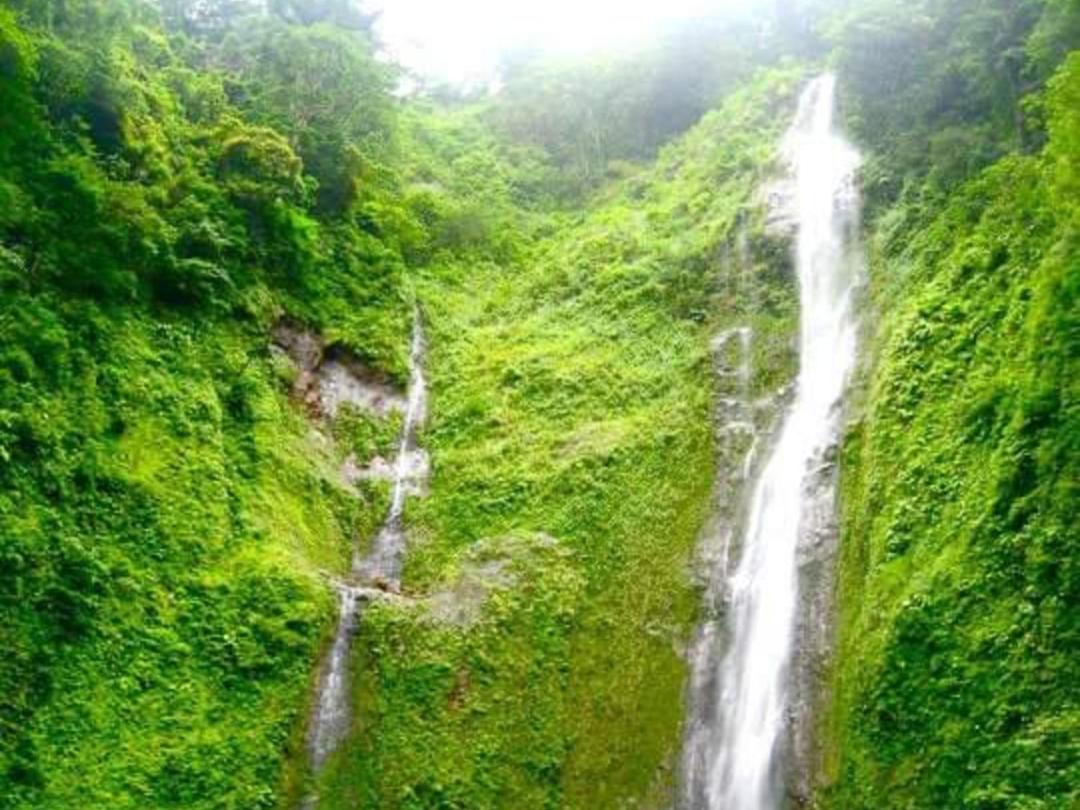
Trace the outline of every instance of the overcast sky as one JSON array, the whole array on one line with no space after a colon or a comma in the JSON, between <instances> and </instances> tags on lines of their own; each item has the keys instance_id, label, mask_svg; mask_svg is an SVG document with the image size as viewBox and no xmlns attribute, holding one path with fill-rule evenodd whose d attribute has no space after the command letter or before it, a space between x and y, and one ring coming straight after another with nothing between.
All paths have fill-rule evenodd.
<instances>
[{"instance_id":1,"label":"overcast sky","mask_svg":"<svg viewBox=\"0 0 1080 810\"><path fill-rule=\"evenodd\" d=\"M559 52L578 52L634 42L648 36L649 31L666 20L692 17L707 11L747 4L753 0L363 0L366 9L383 11L378 33L396 60L417 72L457 83L490 79L502 53L513 48L526 46Z\"/></svg>"}]
</instances>

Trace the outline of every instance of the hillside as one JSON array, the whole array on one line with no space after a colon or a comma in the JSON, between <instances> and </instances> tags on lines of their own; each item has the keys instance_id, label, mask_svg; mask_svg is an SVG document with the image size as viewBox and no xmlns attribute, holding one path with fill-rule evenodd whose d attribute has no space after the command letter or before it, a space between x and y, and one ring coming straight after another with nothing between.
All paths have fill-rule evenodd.
<instances>
[{"instance_id":1,"label":"hillside","mask_svg":"<svg viewBox=\"0 0 1080 810\"><path fill-rule=\"evenodd\" d=\"M377 20L346 0L187 3L182 0L6 0L0 4L0 719L0 809L37 810L152 808L668 808L680 793L695 629L727 620L728 602L711 602L709 540L720 516L737 529L798 377L800 305L794 221L778 223L777 183L791 172L782 147L809 79L829 69L838 77L838 123L862 153L858 370L843 404L839 448L822 452L837 477L837 557L822 567L830 656L814 673L807 725L814 731L807 772L783 777L803 807L1063 810L1080 800L1077 538L1080 217L1080 8L1074 0L820 1L791 5L761 24L739 17L670 28L639 52L570 59L523 57L494 95L434 86L403 94L401 69L379 54ZM363 594L355 635L346 634L346 731L324 765L311 766L310 732L348 589ZM356 562L372 549L404 474L402 581L358 581ZM749 350L738 392L761 456L730 443L733 382L726 339L740 334ZM411 361L429 383L414 456L426 463L403 473Z\"/></svg>"},{"instance_id":2,"label":"hillside","mask_svg":"<svg viewBox=\"0 0 1080 810\"><path fill-rule=\"evenodd\" d=\"M839 647L834 666L835 697L825 738L830 786L824 806L843 808L899 807L1066 808L1078 800L1076 615L1076 438L1080 433L1076 397L1079 256L1076 184L1080 66L1075 51L1053 74L1044 93L1035 89L1077 36L1076 6L1048 3L1042 17L1002 14L989 22L1009 23L1017 80L968 59L967 92L950 97L955 107L928 104L940 87L893 83L887 96L877 82L897 69L877 61L912 33L893 27L889 45L850 45L840 61L851 80L855 124L880 151L868 178L910 173L896 200L886 197L872 209L868 303L875 329L858 414L843 448ZM914 75L958 57L957 41L976 42L980 32L1001 36L971 5L966 18L949 9L938 12L940 33L929 49L903 67ZM1026 81L1031 93L1019 101L1009 96ZM902 123L872 112L891 109ZM920 137L929 151L912 149Z\"/></svg>"}]
</instances>

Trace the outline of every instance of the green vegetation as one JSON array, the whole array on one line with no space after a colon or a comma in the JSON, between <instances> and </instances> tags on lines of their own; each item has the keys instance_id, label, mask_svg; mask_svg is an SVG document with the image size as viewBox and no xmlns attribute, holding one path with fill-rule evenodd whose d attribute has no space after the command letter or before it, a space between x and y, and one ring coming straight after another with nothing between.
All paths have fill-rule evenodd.
<instances>
[{"instance_id":1,"label":"green vegetation","mask_svg":"<svg viewBox=\"0 0 1080 810\"><path fill-rule=\"evenodd\" d=\"M355 659L362 672L354 737L331 768L321 794L328 807L600 807L636 799L659 807L668 798L679 738L685 665L678 654L699 604L687 570L704 514L713 468L708 340L720 327L749 318L776 341L762 340L762 369L790 375L794 304L791 280L757 228L756 262L741 279L716 258L754 211L753 195L771 167L775 145L792 110L801 74L788 70L756 80L664 152L654 168L632 176L596 200L587 217L560 215L531 223L538 237L514 264L439 266L418 281L430 327L433 416L425 440L436 464L431 497L410 507L416 542L406 566L406 588L419 604L383 603L367 611Z\"/></svg>"},{"instance_id":2,"label":"green vegetation","mask_svg":"<svg viewBox=\"0 0 1080 810\"><path fill-rule=\"evenodd\" d=\"M912 70L935 64L939 79L882 89L881 79L894 74L870 55L893 53L877 39L850 42L840 51L860 66L853 79L856 124L880 150L868 176L906 178L899 201L878 197L871 229L871 309L880 314L861 418L849 436L843 454L843 548L839 585L841 611L831 707L824 720L827 788L821 804L838 808L1067 808L1080 801L1080 706L1076 685L1080 680L1076 517L1080 422L1077 406L1080 225L1076 179L1080 161L1080 61L1074 52L1041 93L1037 80L1059 48L1050 44L1076 32L1077 7L1049 3L1040 23L1032 14L1040 4L1004 4L1027 13L1026 27L994 29L988 22L1016 22L1016 16L975 3L954 2L939 8L940 27L930 17L917 23L936 44L929 50L906 49ZM979 37L990 30L1013 37L1017 73L1035 80L1022 100L1012 96L1015 76L986 73L983 59L1002 56ZM1012 110L1023 110L1048 125L1035 134L1013 128ZM944 95L934 81L948 81L961 95ZM908 35L894 27L880 30L891 41ZM1025 146L1030 153L993 157ZM894 104L893 124L883 117Z\"/></svg>"},{"instance_id":3,"label":"green vegetation","mask_svg":"<svg viewBox=\"0 0 1080 810\"><path fill-rule=\"evenodd\" d=\"M315 666L333 622L333 599L323 575L344 570L353 542L371 537L386 507L383 486L347 487L340 462L388 454L399 422L350 411L313 434L310 414L289 396L296 370L270 348L272 327L285 317L402 381L412 298L419 297L430 334L433 419L424 440L436 464L431 498L409 504L414 549L405 575L409 599L369 608L356 649L357 728L320 787L326 806L348 805L354 797L385 806L591 806L665 794L677 748L684 666L678 654L698 601L686 573L711 480L709 335L735 320L761 328L762 387L790 373L794 309L783 249L763 233L753 193L768 171L800 77L792 68L752 81L647 169L631 165L704 111L706 80L667 98L676 116L665 131L589 159L594 175L562 157L580 122L569 116L545 143L507 124L541 109L511 87L504 99L438 108L392 99L393 71L372 59L366 22L340 5L277 4L267 17L242 3L168 4L81 1L7 4L0 12L0 256L4 342L0 380L4 648L13 651L0 666L0 804L14 808L268 807L289 805L306 787L303 727ZM619 76L611 94L590 102L640 118L652 113ZM739 274L719 260L741 230L751 246Z\"/></svg>"},{"instance_id":4,"label":"green vegetation","mask_svg":"<svg viewBox=\"0 0 1080 810\"><path fill-rule=\"evenodd\" d=\"M689 569L714 477L711 337L735 325L754 327L753 394L770 394L793 377L796 306L786 239L767 230L760 193L811 59L833 53L848 122L867 153L870 342L856 422L844 445L837 654L822 718L822 808L1067 808L1080 801L1077 591L1077 285L1080 278L1080 10L1074 0L821 0L780 26L728 19L668 30L645 52L572 63L524 57L510 66L500 95L466 99L443 87L417 98L396 97L397 69L375 58L370 18L340 0L117 0L0 1L0 649L0 809L291 808L314 786L325 808L657 808L669 806L683 712L684 646L700 603ZM376 531L388 503L385 483L348 484L341 464L391 455L402 420L347 408L333 421L314 413L292 392L297 369L270 345L279 322L306 329L382 377L403 385L414 303L426 323L432 413L421 440L434 465L428 497L410 499L404 593L366 606L353 654L354 725L322 775L309 774L302 740L316 671L336 617L330 579Z\"/></svg>"},{"instance_id":5,"label":"green vegetation","mask_svg":"<svg viewBox=\"0 0 1080 810\"><path fill-rule=\"evenodd\" d=\"M0 647L0 806L16 808L274 807L283 756L305 712L313 662L333 620L333 599L315 572L343 568L354 536L372 532L383 502L376 491L358 496L341 481L339 449L312 441L303 411L290 403L269 351L269 327L284 312L304 320L368 358L400 374L408 322L400 257L392 239L357 225L362 206L375 207L383 191L374 183L346 217L319 213L333 177L314 178L301 168L337 147L332 139L290 139L272 128L280 77L230 75L196 67L182 54L195 43L168 40L141 3L33 3L0 7L0 460ZM350 46L356 63L377 72L360 39ZM314 52L302 38L325 36L314 28L282 54ZM268 21L264 38L281 33Z\"/></svg>"}]
</instances>

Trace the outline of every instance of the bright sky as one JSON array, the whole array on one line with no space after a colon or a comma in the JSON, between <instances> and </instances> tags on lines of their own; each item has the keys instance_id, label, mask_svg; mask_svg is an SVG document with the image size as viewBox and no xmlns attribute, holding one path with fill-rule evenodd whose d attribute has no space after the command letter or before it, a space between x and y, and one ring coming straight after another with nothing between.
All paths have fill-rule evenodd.
<instances>
[{"instance_id":1,"label":"bright sky","mask_svg":"<svg viewBox=\"0 0 1080 810\"><path fill-rule=\"evenodd\" d=\"M419 73L458 83L490 79L502 53L515 47L530 46L552 51L578 52L630 42L646 36L659 22L690 17L706 11L746 4L751 0L363 0L365 9L382 11L379 33L396 60Z\"/></svg>"}]
</instances>

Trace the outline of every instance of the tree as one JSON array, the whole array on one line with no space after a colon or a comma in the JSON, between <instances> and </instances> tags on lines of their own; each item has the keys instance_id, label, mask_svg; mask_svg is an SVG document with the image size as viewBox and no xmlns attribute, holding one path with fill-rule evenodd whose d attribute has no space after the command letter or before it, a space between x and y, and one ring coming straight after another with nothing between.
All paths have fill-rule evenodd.
<instances>
[{"instance_id":1,"label":"tree","mask_svg":"<svg viewBox=\"0 0 1080 810\"><path fill-rule=\"evenodd\" d=\"M188 36L218 41L240 24L265 15L265 0L159 0L165 22L173 30L183 31Z\"/></svg>"},{"instance_id":2,"label":"tree","mask_svg":"<svg viewBox=\"0 0 1080 810\"><path fill-rule=\"evenodd\" d=\"M224 62L246 82L251 92L251 103L266 123L287 134L303 159L307 172L319 182L317 202L321 211L341 213L355 201L359 193L358 180L365 166L384 158L394 137L394 108L390 93L394 83L395 71L375 60L369 38L365 34L322 24L304 27L268 22L250 36L229 38L224 51Z\"/></svg>"}]
</instances>

